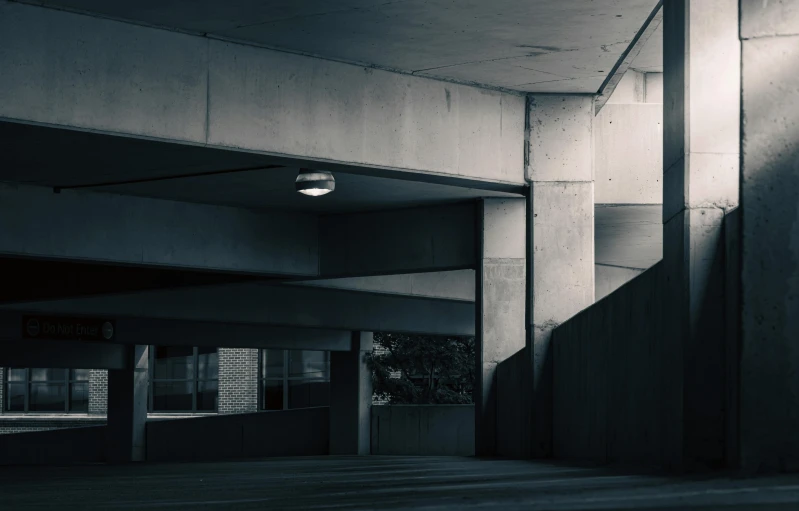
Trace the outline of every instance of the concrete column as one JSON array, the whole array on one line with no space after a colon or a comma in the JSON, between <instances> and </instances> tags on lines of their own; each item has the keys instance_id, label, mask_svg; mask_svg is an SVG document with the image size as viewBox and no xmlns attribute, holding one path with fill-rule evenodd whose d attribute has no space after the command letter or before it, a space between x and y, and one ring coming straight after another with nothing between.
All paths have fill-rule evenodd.
<instances>
[{"instance_id":1,"label":"concrete column","mask_svg":"<svg viewBox=\"0 0 799 511\"><path fill-rule=\"evenodd\" d=\"M127 369L108 370L107 450L107 461L113 463L121 463L135 461L144 461L146 457L145 427L147 418L148 389L149 346L145 345L129 346L130 363Z\"/></svg>"},{"instance_id":2,"label":"concrete column","mask_svg":"<svg viewBox=\"0 0 799 511\"><path fill-rule=\"evenodd\" d=\"M669 421L664 453L672 466L715 465L723 462L725 455L725 333L724 218L738 203L740 44L738 38L738 0L667 0L664 4L664 78L663 219L665 287L664 291L665 361L673 369L672 376L665 381Z\"/></svg>"},{"instance_id":3,"label":"concrete column","mask_svg":"<svg viewBox=\"0 0 799 511\"><path fill-rule=\"evenodd\" d=\"M331 351L330 384L330 455L369 455L370 447L372 389L371 372L367 364L367 357L372 350L373 338L372 332L353 332L351 351Z\"/></svg>"},{"instance_id":4,"label":"concrete column","mask_svg":"<svg viewBox=\"0 0 799 511\"><path fill-rule=\"evenodd\" d=\"M742 199L742 314L740 388L740 462L746 470L799 470L799 0L763 1L741 0L740 36L742 41Z\"/></svg>"},{"instance_id":5,"label":"concrete column","mask_svg":"<svg viewBox=\"0 0 799 511\"><path fill-rule=\"evenodd\" d=\"M555 327L594 302L594 102L591 96L563 95L528 96L530 143L528 177L531 182L528 203L528 256L529 268L527 345L533 366L532 383L532 454L535 458L552 456L552 352L550 348L551 333Z\"/></svg>"},{"instance_id":6,"label":"concrete column","mask_svg":"<svg viewBox=\"0 0 799 511\"><path fill-rule=\"evenodd\" d=\"M479 202L478 219L478 270L476 274L476 325L475 452L477 456L506 455L520 455L520 453L497 451L497 421L521 420L511 409L498 409L497 366L525 347L525 255L525 199L485 199ZM510 402L506 408L516 408ZM503 392L519 392L515 389Z\"/></svg>"}]
</instances>

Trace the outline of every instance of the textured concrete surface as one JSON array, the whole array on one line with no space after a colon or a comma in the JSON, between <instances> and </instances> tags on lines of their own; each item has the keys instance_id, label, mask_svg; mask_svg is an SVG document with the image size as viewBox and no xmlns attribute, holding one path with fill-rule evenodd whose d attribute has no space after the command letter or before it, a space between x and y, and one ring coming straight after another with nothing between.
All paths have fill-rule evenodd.
<instances>
[{"instance_id":1,"label":"textured concrete surface","mask_svg":"<svg viewBox=\"0 0 799 511\"><path fill-rule=\"evenodd\" d=\"M155 266L171 266L193 269L244 272L258 274L280 274L316 276L318 271L318 226L316 215L299 213L259 212L245 209L69 190L56 194L49 188L4 184L0 188L0 229L5 234L0 240L0 253L7 256Z\"/></svg>"},{"instance_id":2,"label":"textured concrete surface","mask_svg":"<svg viewBox=\"0 0 799 511\"><path fill-rule=\"evenodd\" d=\"M498 410L497 381L497 366L524 347L526 342L525 322L526 292L526 201L522 199L485 199L481 204L478 215L479 257L476 279L475 374L475 452L481 455L496 455L497 435L497 423L502 412Z\"/></svg>"},{"instance_id":3,"label":"textured concrete surface","mask_svg":"<svg viewBox=\"0 0 799 511\"><path fill-rule=\"evenodd\" d=\"M662 150L663 145L662 118L663 114L662 105L645 103L612 104L608 102L595 119L595 203L600 204L661 204L663 197L662 185L663 177Z\"/></svg>"},{"instance_id":4,"label":"textured concrete surface","mask_svg":"<svg viewBox=\"0 0 799 511\"><path fill-rule=\"evenodd\" d=\"M654 511L685 509L700 511L735 509L794 510L799 504L799 478L793 476L753 479L740 479L728 476L677 478L558 464L442 457L431 458L371 456L276 459L260 461L216 463L152 464L110 467L104 466L30 468L12 467L0 469L0 497L5 508L16 510L48 509L56 505L62 510L199 509L226 509L247 510L274 509L447 510L476 509L564 511L639 509Z\"/></svg>"},{"instance_id":5,"label":"textured concrete surface","mask_svg":"<svg viewBox=\"0 0 799 511\"><path fill-rule=\"evenodd\" d=\"M375 455L414 455L437 456L473 456L475 449L475 424L474 405L387 405L372 407L371 418L371 453Z\"/></svg>"},{"instance_id":6,"label":"textured concrete surface","mask_svg":"<svg viewBox=\"0 0 799 511\"><path fill-rule=\"evenodd\" d=\"M593 96L540 95L528 96L529 108L528 112L530 131L529 135L528 178L532 181L594 181L593 157L594 147L594 121Z\"/></svg>"},{"instance_id":7,"label":"textured concrete surface","mask_svg":"<svg viewBox=\"0 0 799 511\"><path fill-rule=\"evenodd\" d=\"M142 318L204 322L230 323L258 324L312 328L426 333L432 335L474 335L475 306L471 303L460 301L294 286L282 286L254 283L246 285L200 286L193 288L118 294L100 295L91 297L7 305L1 308L12 310L70 315L107 316L118 318Z\"/></svg>"},{"instance_id":8,"label":"textured concrete surface","mask_svg":"<svg viewBox=\"0 0 799 511\"><path fill-rule=\"evenodd\" d=\"M738 205L741 47L738 37L738 0L708 0L700 2L675 1L664 3L664 59L663 234L665 286L664 291L664 334L673 347L668 353L675 375L682 385L681 410L672 418L683 426L680 450L672 450L677 464L717 464L726 462L725 442L726 418L724 409L726 377L725 356L726 300L733 298L725 292L724 239L724 215Z\"/></svg>"},{"instance_id":9,"label":"textured concrete surface","mask_svg":"<svg viewBox=\"0 0 799 511\"><path fill-rule=\"evenodd\" d=\"M375 3L369 0L285 0L266 2L251 0L194 3L189 0L144 3L131 1L109 2L94 0L47 0L34 3L93 12L110 17L158 26L172 27L211 37L243 41L262 46L449 80L524 91L595 93L656 4L656 0L596 0L589 2L578 0L498 0L494 2L471 1L454 5L447 0L411 0ZM653 51L638 65L655 66L660 65L660 55Z\"/></svg>"},{"instance_id":10,"label":"textured concrete surface","mask_svg":"<svg viewBox=\"0 0 799 511\"><path fill-rule=\"evenodd\" d=\"M320 258L319 275L329 277L453 270L475 267L475 201L449 205L376 212L324 216L319 219L318 238ZM519 201L524 199L507 199Z\"/></svg>"},{"instance_id":11,"label":"textured concrete surface","mask_svg":"<svg viewBox=\"0 0 799 511\"><path fill-rule=\"evenodd\" d=\"M623 461L659 464L664 461L665 448L664 435L675 426L667 411L664 382L676 380L671 369L664 361L663 353L668 349L662 334L662 264L658 264L589 308L557 327L552 336L553 360L555 379L553 398L553 455L559 459L575 459L611 462Z\"/></svg>"},{"instance_id":12,"label":"textured concrete surface","mask_svg":"<svg viewBox=\"0 0 799 511\"><path fill-rule=\"evenodd\" d=\"M0 7L0 113L6 119L255 152L272 156L389 169L523 185L523 140L525 101L521 96L217 40L4 1Z\"/></svg>"},{"instance_id":13,"label":"textured concrete surface","mask_svg":"<svg viewBox=\"0 0 799 511\"><path fill-rule=\"evenodd\" d=\"M743 322L741 364L741 455L744 466L795 469L799 468L799 350L796 343L799 338L799 165L799 41L797 26L798 1L775 2L742 2L742 33L754 38L743 41L742 207L742 270Z\"/></svg>"}]
</instances>

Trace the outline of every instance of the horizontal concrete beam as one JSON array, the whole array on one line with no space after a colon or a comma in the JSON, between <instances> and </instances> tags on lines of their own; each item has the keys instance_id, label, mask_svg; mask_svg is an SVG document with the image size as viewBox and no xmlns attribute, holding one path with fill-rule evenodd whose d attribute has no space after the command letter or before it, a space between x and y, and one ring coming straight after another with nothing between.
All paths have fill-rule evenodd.
<instances>
[{"instance_id":1,"label":"horizontal concrete beam","mask_svg":"<svg viewBox=\"0 0 799 511\"><path fill-rule=\"evenodd\" d=\"M259 283L244 283L151 291L8 305L3 309L39 313L96 316L118 319L127 318L145 318L300 327L304 328L400 332L434 335L474 335L474 305L467 302L338 290L271 285Z\"/></svg>"},{"instance_id":2,"label":"horizontal concrete beam","mask_svg":"<svg viewBox=\"0 0 799 511\"><path fill-rule=\"evenodd\" d=\"M291 285L383 293L467 301L474 302L475 298L475 271L471 269L450 271L421 273L325 279L289 282L285 285Z\"/></svg>"},{"instance_id":3,"label":"horizontal concrete beam","mask_svg":"<svg viewBox=\"0 0 799 511\"><path fill-rule=\"evenodd\" d=\"M99 262L241 272L255 274L316 276L318 267L317 230L316 217L312 215L265 212L218 206L202 205L171 201L67 190L55 195L49 188L0 184L0 255L65 260L81 260Z\"/></svg>"},{"instance_id":4,"label":"horizontal concrete beam","mask_svg":"<svg viewBox=\"0 0 799 511\"><path fill-rule=\"evenodd\" d=\"M227 323L208 321L191 321L152 319L131 319L123 318L116 322L116 341L123 344L141 344L145 342L153 345L186 346L207 346L233 348L292 349L338 351L349 351L351 346L351 332L344 330L331 330L251 324Z\"/></svg>"},{"instance_id":5,"label":"horizontal concrete beam","mask_svg":"<svg viewBox=\"0 0 799 511\"><path fill-rule=\"evenodd\" d=\"M0 119L247 151L327 165L380 169L398 174L436 175L454 179L517 186L524 185L524 97L277 51L13 2L0 2Z\"/></svg>"},{"instance_id":6,"label":"horizontal concrete beam","mask_svg":"<svg viewBox=\"0 0 799 511\"><path fill-rule=\"evenodd\" d=\"M320 218L319 244L320 250L320 274L325 277L452 270L473 268L476 260L475 247L475 202L450 205L368 213L337 215Z\"/></svg>"}]
</instances>

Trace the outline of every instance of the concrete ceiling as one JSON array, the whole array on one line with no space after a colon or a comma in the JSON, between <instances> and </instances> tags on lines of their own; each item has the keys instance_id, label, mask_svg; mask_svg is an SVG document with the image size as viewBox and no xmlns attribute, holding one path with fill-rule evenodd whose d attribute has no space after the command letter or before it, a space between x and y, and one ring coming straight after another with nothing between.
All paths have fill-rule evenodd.
<instances>
[{"instance_id":1,"label":"concrete ceiling","mask_svg":"<svg viewBox=\"0 0 799 511\"><path fill-rule=\"evenodd\" d=\"M530 92L595 93L656 5L658 0L399 0L391 1L355 0L148 0L44 0L31 3L91 13L151 25L177 29L221 39L245 42L283 50L458 82Z\"/></svg>"},{"instance_id":2,"label":"concrete ceiling","mask_svg":"<svg viewBox=\"0 0 799 511\"><path fill-rule=\"evenodd\" d=\"M319 213L333 213L397 208L462 201L483 197L519 197L514 194L439 184L339 172L335 172L336 191L326 196L313 198L298 194L293 187L299 168L291 165L267 168L276 161L261 155L43 127L23 124L0 122L0 181L62 188L91 185L88 190L162 199L260 209L292 210ZM204 175L197 174L235 170L236 171ZM133 182L148 179L160 179L155 181ZM161 179L173 176L185 176L172 179Z\"/></svg>"}]
</instances>

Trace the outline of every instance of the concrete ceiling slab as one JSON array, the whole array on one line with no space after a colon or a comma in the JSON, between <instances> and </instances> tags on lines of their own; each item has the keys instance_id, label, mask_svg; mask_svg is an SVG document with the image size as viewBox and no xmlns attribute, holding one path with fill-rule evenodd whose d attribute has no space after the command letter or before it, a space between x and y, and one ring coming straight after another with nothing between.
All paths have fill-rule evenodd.
<instances>
[{"instance_id":1,"label":"concrete ceiling slab","mask_svg":"<svg viewBox=\"0 0 799 511\"><path fill-rule=\"evenodd\" d=\"M45 0L32 3L90 13L299 53L464 83L522 91L595 93L655 6L658 0L473 0L404 0L377 2L366 0L281 0L266 2L255 0L132 0L109 2L102 0Z\"/></svg>"},{"instance_id":2,"label":"concrete ceiling slab","mask_svg":"<svg viewBox=\"0 0 799 511\"><path fill-rule=\"evenodd\" d=\"M400 208L471 200L480 197L519 197L515 194L442 184L338 172L334 173L337 184L335 193L320 197L308 197L295 192L294 183L299 170L297 166L268 167L276 161L261 155L43 127L39 126L0 122L0 181L62 188L85 187L89 190L188 202L260 209L302 211L318 213L333 213Z\"/></svg>"}]
</instances>

